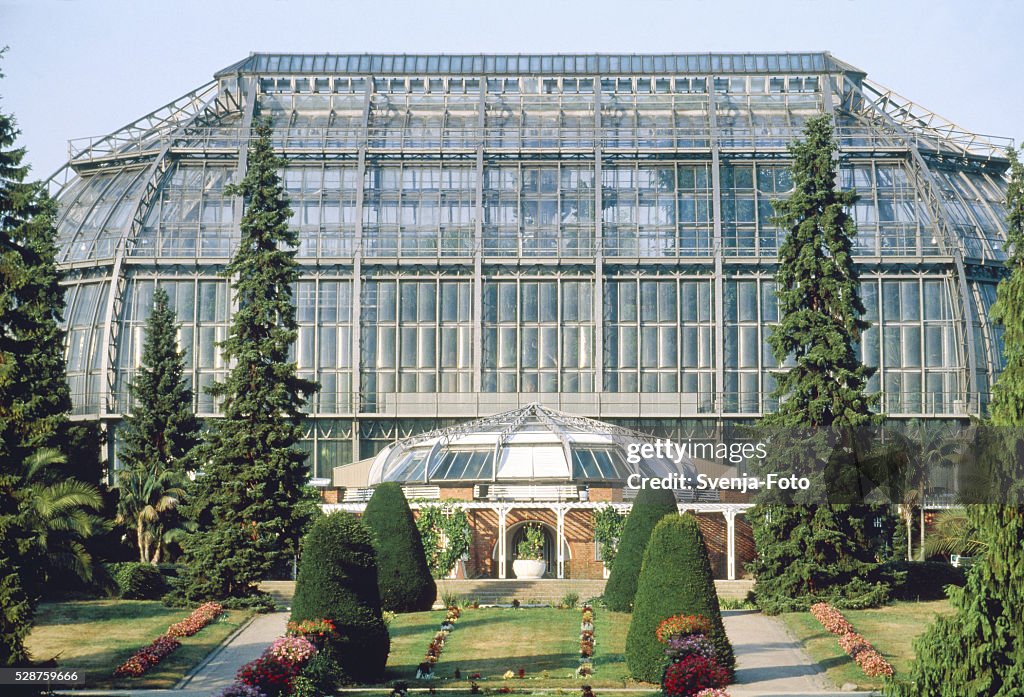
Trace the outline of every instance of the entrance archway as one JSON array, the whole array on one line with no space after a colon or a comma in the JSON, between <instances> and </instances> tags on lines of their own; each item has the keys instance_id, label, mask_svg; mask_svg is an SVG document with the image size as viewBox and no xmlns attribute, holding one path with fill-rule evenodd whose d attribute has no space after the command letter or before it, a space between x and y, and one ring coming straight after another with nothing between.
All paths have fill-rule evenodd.
<instances>
[{"instance_id":1,"label":"entrance archway","mask_svg":"<svg viewBox=\"0 0 1024 697\"><path fill-rule=\"evenodd\" d=\"M543 553L546 564L545 578L557 578L558 562L558 548L555 542L557 531L549 525L541 521L535 520L528 520L509 526L506 535L505 566L505 577L509 579L515 578L512 568L512 563L516 557L516 550L520 541L524 539L526 532L526 526L533 524L540 526L544 537ZM495 571L494 576L500 578L499 567L500 560L497 541L492 548L493 567ZM571 559L571 550L564 536L561 541L565 561Z\"/></svg>"}]
</instances>

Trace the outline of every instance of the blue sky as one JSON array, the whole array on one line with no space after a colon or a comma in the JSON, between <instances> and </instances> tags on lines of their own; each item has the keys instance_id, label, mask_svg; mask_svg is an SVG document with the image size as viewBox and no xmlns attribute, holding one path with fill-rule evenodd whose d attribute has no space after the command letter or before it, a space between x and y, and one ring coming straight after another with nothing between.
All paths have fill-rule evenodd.
<instances>
[{"instance_id":1,"label":"blue sky","mask_svg":"<svg viewBox=\"0 0 1024 697\"><path fill-rule=\"evenodd\" d=\"M1008 0L969 2L845 0L630 0L611 1L527 0L374 0L367 2L323 0L0 0L0 44L11 48L1 65L7 77L0 82L0 109L16 114L35 177L50 176L66 158L67 139L106 134L208 81L215 71L255 51L322 52L668 52L826 50L868 72L869 77L974 132L1024 139L1024 77L1024 3Z\"/></svg>"}]
</instances>

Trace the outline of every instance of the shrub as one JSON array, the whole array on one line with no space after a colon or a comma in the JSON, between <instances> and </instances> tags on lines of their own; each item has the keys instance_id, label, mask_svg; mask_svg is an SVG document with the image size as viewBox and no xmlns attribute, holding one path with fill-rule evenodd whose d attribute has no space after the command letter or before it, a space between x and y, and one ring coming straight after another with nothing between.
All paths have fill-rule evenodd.
<instances>
[{"instance_id":1,"label":"shrub","mask_svg":"<svg viewBox=\"0 0 1024 697\"><path fill-rule=\"evenodd\" d=\"M662 684L663 694L667 697L688 697L708 688L719 688L728 684L731 676L728 669L718 664L715 660L701 656L691 655L672 663L665 669Z\"/></svg>"},{"instance_id":2,"label":"shrub","mask_svg":"<svg viewBox=\"0 0 1024 697\"><path fill-rule=\"evenodd\" d=\"M334 656L332 649L328 647L320 651L310 659L301 672L299 677L311 682L315 695L333 695L343 683L343 670Z\"/></svg>"},{"instance_id":3,"label":"shrub","mask_svg":"<svg viewBox=\"0 0 1024 697\"><path fill-rule=\"evenodd\" d=\"M674 514L678 511L674 493L670 490L642 489L637 495L624 526L610 574L605 586L603 599L608 608L612 610L628 612L632 610L645 549L655 525L667 514Z\"/></svg>"},{"instance_id":4,"label":"shrub","mask_svg":"<svg viewBox=\"0 0 1024 697\"><path fill-rule=\"evenodd\" d=\"M437 595L436 585L429 569L420 534L415 524L414 518L400 485L395 482L386 482L377 486L366 508L362 519L374 534L377 553L378 583L382 609L397 612L410 612L430 609Z\"/></svg>"},{"instance_id":5,"label":"shrub","mask_svg":"<svg viewBox=\"0 0 1024 697\"><path fill-rule=\"evenodd\" d=\"M664 645L658 641L657 630L663 620L679 614L703 615L711 624L706 637L714 644L718 663L726 669L731 669L734 663L732 648L725 633L706 548L695 517L688 515L666 515L655 527L644 555L633 612L626 640L626 661L633 678L649 682L658 682L666 659Z\"/></svg>"},{"instance_id":6,"label":"shrub","mask_svg":"<svg viewBox=\"0 0 1024 697\"><path fill-rule=\"evenodd\" d=\"M388 632L383 620L378 587L376 557L372 535L365 523L347 512L337 512L317 520L305 540L292 606L291 621L329 619L337 632L327 642L345 675L360 682L374 681L382 677L390 647Z\"/></svg>"},{"instance_id":7,"label":"shrub","mask_svg":"<svg viewBox=\"0 0 1024 697\"><path fill-rule=\"evenodd\" d=\"M114 570L114 577L117 583L121 597L125 599L158 599L169 590L164 576L157 567L147 563L135 562L127 562L116 566Z\"/></svg>"},{"instance_id":8,"label":"shrub","mask_svg":"<svg viewBox=\"0 0 1024 697\"><path fill-rule=\"evenodd\" d=\"M578 593L570 591L564 594L562 598L558 603L558 607L568 609L575 609L579 602L580 598Z\"/></svg>"},{"instance_id":9,"label":"shrub","mask_svg":"<svg viewBox=\"0 0 1024 697\"><path fill-rule=\"evenodd\" d=\"M902 600L943 600L947 598L946 586L963 587L966 581L964 569L955 567L944 561L910 562L906 560L886 563L882 568L901 580L894 585L891 594L893 599Z\"/></svg>"}]
</instances>

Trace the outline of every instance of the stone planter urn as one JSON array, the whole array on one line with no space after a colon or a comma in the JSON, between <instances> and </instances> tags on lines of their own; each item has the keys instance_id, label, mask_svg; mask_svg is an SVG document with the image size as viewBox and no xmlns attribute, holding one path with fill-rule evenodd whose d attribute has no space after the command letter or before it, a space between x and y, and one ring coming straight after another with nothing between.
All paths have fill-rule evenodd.
<instances>
[{"instance_id":1,"label":"stone planter urn","mask_svg":"<svg viewBox=\"0 0 1024 697\"><path fill-rule=\"evenodd\" d=\"M517 559L513 561L513 570L514 574L517 579L541 579L546 570L546 562L543 560L527 559Z\"/></svg>"}]
</instances>

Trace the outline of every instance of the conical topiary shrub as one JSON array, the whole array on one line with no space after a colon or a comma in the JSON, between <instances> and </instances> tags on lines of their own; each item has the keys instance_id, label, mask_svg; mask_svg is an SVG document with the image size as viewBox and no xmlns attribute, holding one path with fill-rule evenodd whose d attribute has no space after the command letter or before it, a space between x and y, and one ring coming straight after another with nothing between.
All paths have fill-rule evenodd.
<instances>
[{"instance_id":1,"label":"conical topiary shrub","mask_svg":"<svg viewBox=\"0 0 1024 697\"><path fill-rule=\"evenodd\" d=\"M696 518L691 515L670 515L663 518L655 528L645 551L626 643L626 660L630 673L636 680L659 683L666 663L665 645L659 642L656 632L662 620L679 614L704 616L711 622L711 630L707 637L714 643L717 663L731 670L735 662L731 645L725 633L707 551Z\"/></svg>"},{"instance_id":2,"label":"conical topiary shrub","mask_svg":"<svg viewBox=\"0 0 1024 697\"><path fill-rule=\"evenodd\" d=\"M640 489L635 499L631 510L626 520L609 577L605 585L604 601L608 608L615 611L628 612L632 610L644 552L651 534L656 524L667 514L677 512L677 506L674 494L670 489Z\"/></svg>"},{"instance_id":3,"label":"conical topiary shrub","mask_svg":"<svg viewBox=\"0 0 1024 697\"><path fill-rule=\"evenodd\" d=\"M371 532L366 524L350 513L336 512L316 521L305 540L292 606L292 621L327 619L334 623L336 632L330 643L331 654L335 657L346 677L359 682L378 681L383 675L390 647L388 631L383 621L378 587L376 553Z\"/></svg>"},{"instance_id":4,"label":"conical topiary shrub","mask_svg":"<svg viewBox=\"0 0 1024 697\"><path fill-rule=\"evenodd\" d=\"M401 486L395 482L386 482L377 486L366 508L362 518L374 535L377 554L378 580L382 609L387 611L402 612L429 610L436 599L436 585L428 566L419 532Z\"/></svg>"}]
</instances>

